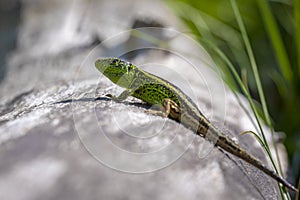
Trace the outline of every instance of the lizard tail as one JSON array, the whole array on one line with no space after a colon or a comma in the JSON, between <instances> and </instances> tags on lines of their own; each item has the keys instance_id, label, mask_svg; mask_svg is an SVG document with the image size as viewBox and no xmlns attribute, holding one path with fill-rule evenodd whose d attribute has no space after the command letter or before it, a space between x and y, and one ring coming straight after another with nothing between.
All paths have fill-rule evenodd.
<instances>
[{"instance_id":1,"label":"lizard tail","mask_svg":"<svg viewBox=\"0 0 300 200\"><path fill-rule=\"evenodd\" d=\"M238 157L252 165L256 167L280 183L287 188L293 191L298 192L298 189L296 188L287 181L278 175L275 171L270 169L266 166L260 161L253 156L246 152L246 150L235 144L235 142L228 137L222 134L221 133L220 135L218 130L213 128L208 129L208 133L211 132L211 134L217 136L216 141L216 145L220 147L226 151Z\"/></svg>"}]
</instances>

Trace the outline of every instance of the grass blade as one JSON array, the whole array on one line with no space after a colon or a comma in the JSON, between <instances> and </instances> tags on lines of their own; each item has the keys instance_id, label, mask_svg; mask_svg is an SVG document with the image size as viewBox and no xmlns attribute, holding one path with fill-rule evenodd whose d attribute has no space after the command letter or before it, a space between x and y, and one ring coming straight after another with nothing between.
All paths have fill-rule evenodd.
<instances>
[{"instance_id":1,"label":"grass blade","mask_svg":"<svg viewBox=\"0 0 300 200\"><path fill-rule=\"evenodd\" d=\"M236 19L242 35L245 45L250 61L254 75L260 99L265 117L267 123L270 128L272 135L273 144L275 149L276 155L276 159L279 165L280 174L284 174L282 172L280 160L278 155L278 151L276 143L275 143L273 135L274 131L272 127L271 121L267 107L267 106L261 82L259 75L258 69L252 49L247 33L246 29L242 20L242 18L237 5L236 0L230 0L235 16ZM261 134L265 147L269 153L270 153L270 149L268 143L264 134L262 130ZM268 155L273 165L276 172L279 173L276 166L271 154ZM281 187L279 187L280 189L281 195L283 199L284 197L284 193L286 194L287 198L289 197L288 193ZM270 16L267 15L268 17L273 16L269 12ZM264 1L262 0L258 0L259 2ZM277 24L273 25L274 26Z\"/></svg>"},{"instance_id":2,"label":"grass blade","mask_svg":"<svg viewBox=\"0 0 300 200\"><path fill-rule=\"evenodd\" d=\"M278 28L273 15L272 14L270 7L267 1L265 0L257 0L257 3L259 8L266 27L266 30L269 35L269 37L273 46L276 56L277 59L279 63L279 66L283 75L287 81L291 82L293 79L293 72L287 54L286 49L281 38ZM300 0L295 0L298 1Z\"/></svg>"}]
</instances>

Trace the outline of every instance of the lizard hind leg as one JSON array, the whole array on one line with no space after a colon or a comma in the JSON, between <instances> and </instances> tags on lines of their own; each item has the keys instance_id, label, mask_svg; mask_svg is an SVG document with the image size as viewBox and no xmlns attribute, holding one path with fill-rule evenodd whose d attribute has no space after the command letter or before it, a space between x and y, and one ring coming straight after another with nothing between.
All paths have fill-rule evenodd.
<instances>
[{"instance_id":1,"label":"lizard hind leg","mask_svg":"<svg viewBox=\"0 0 300 200\"><path fill-rule=\"evenodd\" d=\"M160 116L165 118L171 115L173 117L175 113L180 113L180 111L179 107L175 102L171 100L166 98L165 100L164 98L162 105L160 104L156 104L151 107L151 109L146 111L148 113L149 113Z\"/></svg>"},{"instance_id":2,"label":"lizard hind leg","mask_svg":"<svg viewBox=\"0 0 300 200\"><path fill-rule=\"evenodd\" d=\"M181 111L179 105L177 103L170 99L164 99L163 104L163 106L168 114L168 116L174 119L179 119L181 115Z\"/></svg>"}]
</instances>

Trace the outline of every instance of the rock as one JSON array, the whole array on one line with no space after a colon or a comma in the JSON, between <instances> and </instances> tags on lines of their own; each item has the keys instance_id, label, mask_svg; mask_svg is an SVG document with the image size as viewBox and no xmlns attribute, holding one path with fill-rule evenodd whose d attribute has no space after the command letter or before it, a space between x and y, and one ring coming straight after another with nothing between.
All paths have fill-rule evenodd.
<instances>
[{"instance_id":1,"label":"rock","mask_svg":"<svg viewBox=\"0 0 300 200\"><path fill-rule=\"evenodd\" d=\"M217 149L203 138L195 136L192 131L171 120L151 115L145 111L151 107L132 97L121 103L116 103L104 96L109 93L117 94L122 90L100 75L93 65L96 58L117 52L126 52L122 56L134 62L146 70L159 75L179 86L191 96L205 114L215 125L235 139L243 147L268 165L267 158L259 145L251 135L238 135L244 130L256 130L233 95L224 85L214 70L206 66L210 61L205 52L188 37L170 29L141 29L140 34L151 34L162 38L169 43L165 49L143 50L136 54L127 54L132 47L159 47L160 43L135 39L128 31L112 39L104 39L139 23L134 23L135 18L140 21L149 16L142 10L149 10L150 5L155 7L149 15L161 25L175 25L174 16L166 19L171 14L160 1L149 2L145 1L103 1L79 1L76 5L66 1L36 1L23 3L23 20L18 48L10 59L10 68L1 90L0 125L0 199L22 200L45 199L276 199L280 198L276 182L246 163ZM61 33L61 26L72 36L66 41L66 35ZM125 26L116 26L111 22L117 22ZM94 48L101 40L101 44ZM50 13L55 10L55 15ZM242 98L243 104L247 105Z\"/></svg>"},{"instance_id":2,"label":"rock","mask_svg":"<svg viewBox=\"0 0 300 200\"><path fill-rule=\"evenodd\" d=\"M270 195L275 198L276 191L274 182L260 172L236 159L230 156L230 159L221 152L208 144L202 138L196 137L188 130L173 121L144 113L146 106L131 98L124 103L116 103L104 98L94 101L92 97L88 98L97 86L90 81L81 81L81 87L76 88L77 93L73 93L73 98L77 100L72 103L53 103L63 99L67 99L72 89L71 85L60 85L41 91L33 91L20 98L15 108L1 116L1 120L7 120L0 126L1 138L1 150L0 193L4 199L69 199L94 199L98 198L119 199L139 199L143 198L160 199L187 199L206 198L215 199L219 198L232 199L248 196L257 199ZM107 81L99 83L98 93L103 94L111 84ZM204 144L210 152L203 152ZM15 187L21 188L16 192Z\"/></svg>"}]
</instances>

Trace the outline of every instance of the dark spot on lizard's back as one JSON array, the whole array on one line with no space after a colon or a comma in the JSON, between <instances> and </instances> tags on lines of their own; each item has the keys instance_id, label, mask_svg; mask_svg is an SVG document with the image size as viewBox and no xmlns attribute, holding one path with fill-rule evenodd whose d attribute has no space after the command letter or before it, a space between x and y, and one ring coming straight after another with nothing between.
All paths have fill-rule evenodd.
<instances>
[{"instance_id":1,"label":"dark spot on lizard's back","mask_svg":"<svg viewBox=\"0 0 300 200\"><path fill-rule=\"evenodd\" d=\"M133 70L134 67L133 66L131 63L129 63L128 68L129 71Z\"/></svg>"}]
</instances>

